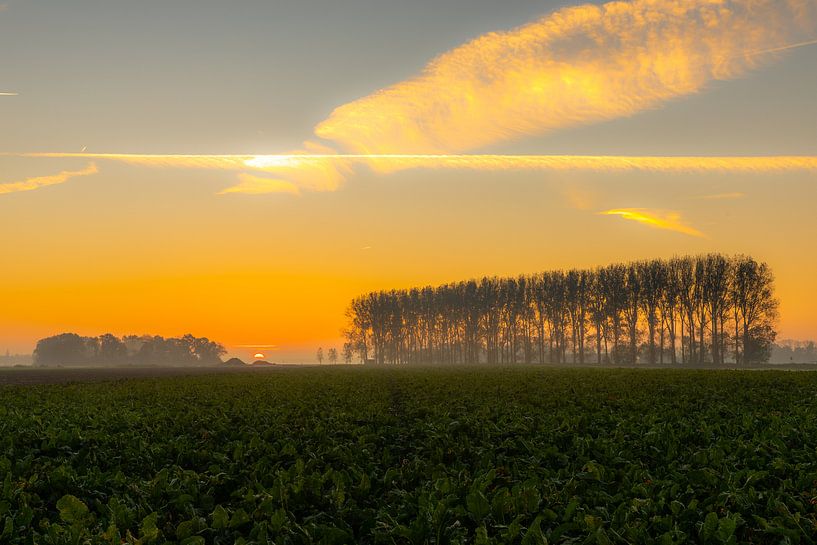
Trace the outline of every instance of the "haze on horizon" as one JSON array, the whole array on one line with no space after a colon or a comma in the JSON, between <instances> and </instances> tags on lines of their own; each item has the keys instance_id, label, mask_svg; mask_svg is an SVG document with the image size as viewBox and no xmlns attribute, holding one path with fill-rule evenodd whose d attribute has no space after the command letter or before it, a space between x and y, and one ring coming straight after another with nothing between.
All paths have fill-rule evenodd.
<instances>
[{"instance_id":1,"label":"haze on horizon","mask_svg":"<svg viewBox=\"0 0 817 545\"><path fill-rule=\"evenodd\" d=\"M0 349L29 352L37 339L63 331L207 335L246 360L262 346L269 360L308 361L317 346L340 347L345 307L353 297L367 291L675 255L713 252L749 254L773 267L781 300L780 338L817 338L817 257L811 249L817 228L817 100L817 0L635 1L618 3L425 1L275 3L149 2L139 5L18 1L0 3L0 112L6 129L0 133L0 234L5 255L0 296Z\"/></svg>"}]
</instances>

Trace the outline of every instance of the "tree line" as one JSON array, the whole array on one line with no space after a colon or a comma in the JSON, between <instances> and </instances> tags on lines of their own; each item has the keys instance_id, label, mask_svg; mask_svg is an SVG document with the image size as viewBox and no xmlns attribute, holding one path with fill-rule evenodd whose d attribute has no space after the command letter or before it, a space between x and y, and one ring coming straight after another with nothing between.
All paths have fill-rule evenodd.
<instances>
[{"instance_id":1,"label":"tree line","mask_svg":"<svg viewBox=\"0 0 817 545\"><path fill-rule=\"evenodd\" d=\"M120 338L110 334L93 337L80 336L74 333L65 333L42 339L38 342L33 354L35 365L45 366L54 365L206 365L222 363L221 357L227 352L222 345L213 341L188 334L178 338L166 338L159 336L144 335L140 336L130 335Z\"/></svg>"},{"instance_id":2,"label":"tree line","mask_svg":"<svg viewBox=\"0 0 817 545\"><path fill-rule=\"evenodd\" d=\"M448 363L503 363L720 364L731 362L741 365L768 361L776 334L775 328L779 304L774 291L774 276L769 266L750 257L709 254L613 264L593 269L558 270L512 278L489 277L432 287L373 292L354 298L347 311L348 325L344 350L355 351L363 362L381 364Z\"/></svg>"}]
</instances>

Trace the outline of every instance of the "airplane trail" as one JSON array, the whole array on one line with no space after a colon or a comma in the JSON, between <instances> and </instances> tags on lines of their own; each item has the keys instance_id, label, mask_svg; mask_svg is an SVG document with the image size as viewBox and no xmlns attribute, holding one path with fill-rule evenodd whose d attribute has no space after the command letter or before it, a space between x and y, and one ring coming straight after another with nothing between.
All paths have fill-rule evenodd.
<instances>
[{"instance_id":1,"label":"airplane trail","mask_svg":"<svg viewBox=\"0 0 817 545\"><path fill-rule=\"evenodd\" d=\"M407 168L433 168L503 170L566 170L570 169L604 171L631 170L676 171L765 171L817 170L817 156L635 156L613 155L552 155L462 154L281 154L259 155L218 154L210 155L180 154L146 154L38 152L34 153L0 153L0 156L26 158L77 159L112 161L142 166L236 170L276 171L283 168L294 168L325 163L339 162L356 163L373 166L392 164Z\"/></svg>"},{"instance_id":2,"label":"airplane trail","mask_svg":"<svg viewBox=\"0 0 817 545\"><path fill-rule=\"evenodd\" d=\"M221 193L291 193L336 190L358 166L381 174L406 169L553 170L698 172L707 171L754 172L817 170L817 156L730 157L685 156L513 155L472 154L492 145L555 130L630 116L704 90L713 81L735 79L773 59L774 53L817 44L817 0L630 0L563 8L510 31L486 33L431 60L419 74L337 108L313 129L318 141L306 141L302 150L276 155L168 155L32 153L17 156L74 158L173 168L202 168L240 171L239 182Z\"/></svg>"},{"instance_id":3,"label":"airplane trail","mask_svg":"<svg viewBox=\"0 0 817 545\"><path fill-rule=\"evenodd\" d=\"M239 183L223 190L220 194L239 193L252 194L275 193L299 194L302 190L329 191L336 189L342 180L341 174L361 165L377 172L385 172L406 169L434 169L500 171L526 170L559 171L576 170L598 172L642 171L676 173L689 172L731 172L750 173L800 171L817 171L817 156L634 156L566 155L428 154L288 154L266 155L187 155L39 152L35 153L0 153L0 157L55 159L79 159L102 162L107 161L146 167L219 170L239 172ZM248 172L272 174L275 178L253 175Z\"/></svg>"}]
</instances>

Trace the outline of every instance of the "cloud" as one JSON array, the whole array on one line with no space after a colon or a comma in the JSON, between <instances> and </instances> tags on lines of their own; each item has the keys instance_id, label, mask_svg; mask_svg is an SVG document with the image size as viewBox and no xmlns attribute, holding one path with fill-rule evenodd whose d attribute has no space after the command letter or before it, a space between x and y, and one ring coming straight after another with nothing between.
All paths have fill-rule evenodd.
<instances>
[{"instance_id":1,"label":"cloud","mask_svg":"<svg viewBox=\"0 0 817 545\"><path fill-rule=\"evenodd\" d=\"M698 196L693 198L700 200L711 201L732 200L737 200L745 198L745 193L741 192L731 192L729 193L723 193L707 195Z\"/></svg>"},{"instance_id":2,"label":"cloud","mask_svg":"<svg viewBox=\"0 0 817 545\"><path fill-rule=\"evenodd\" d=\"M493 154L421 155L384 154L380 155L349 154L212 155L165 155L70 153L0 153L0 157L68 159L83 159L97 161L108 161L148 167L237 171L253 171L286 174L297 174L303 178L298 182L311 188L335 189L336 184L312 182L305 180L311 176L321 177L330 172L338 172L341 176L355 166L366 166L376 170L393 168L404 169L496 170L578 170L604 172L623 171L684 172L734 172L747 173L758 172L817 171L817 156L628 156L588 155L497 155Z\"/></svg>"},{"instance_id":3,"label":"cloud","mask_svg":"<svg viewBox=\"0 0 817 545\"><path fill-rule=\"evenodd\" d=\"M264 178L244 173L239 175L239 183L220 192L219 194L241 193L246 194L279 193L298 195L300 194L300 188L295 184L287 180Z\"/></svg>"},{"instance_id":4,"label":"cloud","mask_svg":"<svg viewBox=\"0 0 817 545\"><path fill-rule=\"evenodd\" d=\"M314 154L307 150L294 154L268 155L155 155L133 154L47 153L7 153L0 156L31 158L82 159L104 162L108 161L148 167L219 170L239 172L239 183L223 190L221 194L240 193L249 194L282 193L296 194L305 191L332 191L337 189L345 177L357 167L365 167L377 172L413 169L501 171L564 171L619 172L638 171L671 173L712 172L754 173L800 171L817 172L817 156L593 156L571 155L432 155L417 155Z\"/></svg>"},{"instance_id":5,"label":"cloud","mask_svg":"<svg viewBox=\"0 0 817 545\"><path fill-rule=\"evenodd\" d=\"M19 94L20 93L12 92L0 92L0 96L18 96Z\"/></svg>"},{"instance_id":6,"label":"cloud","mask_svg":"<svg viewBox=\"0 0 817 545\"><path fill-rule=\"evenodd\" d=\"M406 169L647 171L664 172L753 172L817 170L817 157L692 157L560 156L468 154L492 145L563 128L630 116L702 90L711 82L739 77L791 48L810 45L817 26L817 0L630 0L565 8L511 31L487 33L434 59L418 75L335 109L313 132L327 144L310 141L293 153L257 156L237 155L27 154L31 157L70 157L123 162L136 165L240 171L239 183L221 192L257 194L336 190L356 168L367 168L379 174Z\"/></svg>"},{"instance_id":7,"label":"cloud","mask_svg":"<svg viewBox=\"0 0 817 545\"><path fill-rule=\"evenodd\" d=\"M385 173L407 168L556 169L622 170L626 169L673 170L750 170L777 169L783 163L793 164L797 159L764 159L666 158L467 156L461 154L503 142L563 128L618 118L659 107L673 99L702 91L712 81L736 78L787 50L815 43L807 40L817 28L817 2L810 0L637 0L566 8L511 31L487 33L432 60L420 74L335 109L327 119L317 125L315 135L348 154L372 157L363 160L374 172ZM327 167L334 188L343 181L344 174Z\"/></svg>"},{"instance_id":8,"label":"cloud","mask_svg":"<svg viewBox=\"0 0 817 545\"><path fill-rule=\"evenodd\" d=\"M316 127L316 136L337 143L343 150L358 153L454 153L478 149L501 142L573 126L623 117L663 105L667 101L703 90L711 81L737 78L769 58L771 53L791 48L791 42L814 31L817 7L811 0L636 0L565 8L511 31L488 33L437 57L417 76L340 107Z\"/></svg>"},{"instance_id":9,"label":"cloud","mask_svg":"<svg viewBox=\"0 0 817 545\"><path fill-rule=\"evenodd\" d=\"M0 184L0 194L4 194L18 192L35 190L43 187L65 183L72 178L96 174L99 171L94 163L90 163L85 169L77 171L63 171L57 174L46 176L29 178L23 181Z\"/></svg>"},{"instance_id":10,"label":"cloud","mask_svg":"<svg viewBox=\"0 0 817 545\"><path fill-rule=\"evenodd\" d=\"M643 208L624 208L609 210L597 213L600 215L605 215L618 216L626 220L631 220L653 228L672 231L695 237L704 238L707 236L700 231L684 223L680 214L676 211L654 210Z\"/></svg>"}]
</instances>

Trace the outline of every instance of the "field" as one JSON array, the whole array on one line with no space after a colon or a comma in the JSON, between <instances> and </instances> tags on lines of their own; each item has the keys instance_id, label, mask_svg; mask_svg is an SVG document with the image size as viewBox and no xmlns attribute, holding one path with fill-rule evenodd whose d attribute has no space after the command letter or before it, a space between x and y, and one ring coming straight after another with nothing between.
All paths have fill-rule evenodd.
<instances>
[{"instance_id":1,"label":"field","mask_svg":"<svg viewBox=\"0 0 817 545\"><path fill-rule=\"evenodd\" d=\"M0 386L0 543L78 544L389 543L814 543L817 529L817 373L519 368L417 369L314 368L52 385Z\"/></svg>"}]
</instances>

